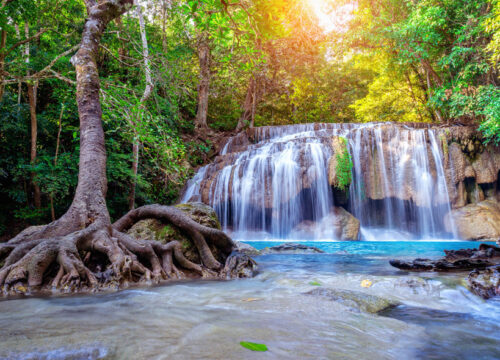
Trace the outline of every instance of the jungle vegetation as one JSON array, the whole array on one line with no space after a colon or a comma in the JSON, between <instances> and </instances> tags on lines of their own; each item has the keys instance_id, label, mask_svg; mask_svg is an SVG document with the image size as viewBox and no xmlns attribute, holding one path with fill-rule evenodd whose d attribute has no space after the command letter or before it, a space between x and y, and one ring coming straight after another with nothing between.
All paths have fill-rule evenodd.
<instances>
[{"instance_id":1,"label":"jungle vegetation","mask_svg":"<svg viewBox=\"0 0 500 360\"><path fill-rule=\"evenodd\" d=\"M187 178L213 155L219 136L254 126L317 122L358 122L381 121L428 122L439 124L477 124L486 142L500 143L500 0L141 0L116 14L106 25L96 51L100 100L106 152L107 208L112 220L138 205L174 203ZM77 94L77 70L70 61L79 50L89 8L108 1L56 0L2 0L0 6L0 230L5 239L31 224L45 224L65 214L72 203L77 186L81 140Z\"/></svg>"}]
</instances>

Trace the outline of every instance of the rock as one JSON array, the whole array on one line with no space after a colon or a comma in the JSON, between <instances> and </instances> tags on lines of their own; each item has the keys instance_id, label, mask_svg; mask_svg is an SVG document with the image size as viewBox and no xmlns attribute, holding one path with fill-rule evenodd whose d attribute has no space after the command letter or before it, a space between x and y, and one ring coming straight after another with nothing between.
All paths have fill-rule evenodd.
<instances>
[{"instance_id":1,"label":"rock","mask_svg":"<svg viewBox=\"0 0 500 360\"><path fill-rule=\"evenodd\" d=\"M445 257L436 260L419 258L409 261L405 261L394 259L389 261L391 265L401 270L414 271L435 271L439 272L456 271L465 271L475 269L483 269L500 263L500 248L492 245L485 244L481 244L478 249L467 249L453 250L449 251L445 250Z\"/></svg>"},{"instance_id":2,"label":"rock","mask_svg":"<svg viewBox=\"0 0 500 360\"><path fill-rule=\"evenodd\" d=\"M332 223L332 225L335 230L336 239L345 240L358 240L359 238L360 223L358 219L341 207L335 207L333 212L334 216Z\"/></svg>"},{"instance_id":3,"label":"rock","mask_svg":"<svg viewBox=\"0 0 500 360\"><path fill-rule=\"evenodd\" d=\"M236 244L236 249L241 253L251 256L257 256L261 254L261 251L258 250L252 246L243 242L237 241Z\"/></svg>"},{"instance_id":4,"label":"rock","mask_svg":"<svg viewBox=\"0 0 500 360\"><path fill-rule=\"evenodd\" d=\"M380 297L356 291L325 288L317 288L305 293L307 295L320 296L339 303L355 310L371 313L376 313L397 305L397 303L391 301Z\"/></svg>"},{"instance_id":5,"label":"rock","mask_svg":"<svg viewBox=\"0 0 500 360\"><path fill-rule=\"evenodd\" d=\"M242 278L249 278L254 276L257 268L257 264L251 257L246 254L242 253L238 251L233 251L227 259L224 268L223 273L227 279Z\"/></svg>"},{"instance_id":6,"label":"rock","mask_svg":"<svg viewBox=\"0 0 500 360\"><path fill-rule=\"evenodd\" d=\"M203 225L220 230L221 226L216 213L211 207L207 205L200 202L193 202L191 203L184 203L176 205L175 206L187 214L195 221Z\"/></svg>"},{"instance_id":7,"label":"rock","mask_svg":"<svg viewBox=\"0 0 500 360\"><path fill-rule=\"evenodd\" d=\"M475 204L470 204L460 208L451 210L444 219L446 230L451 232L453 229L453 222L460 237L465 240L490 240L494 241L500 239L500 205L496 202L492 200L486 200Z\"/></svg>"},{"instance_id":8,"label":"rock","mask_svg":"<svg viewBox=\"0 0 500 360\"><path fill-rule=\"evenodd\" d=\"M496 296L500 296L500 265L490 267L483 270L475 270L470 273L468 277L468 281L470 289L473 293L486 299Z\"/></svg>"},{"instance_id":9,"label":"rock","mask_svg":"<svg viewBox=\"0 0 500 360\"><path fill-rule=\"evenodd\" d=\"M261 250L261 255L268 254L304 254L321 253L325 252L315 247L294 243L285 243L280 245L275 246Z\"/></svg>"},{"instance_id":10,"label":"rock","mask_svg":"<svg viewBox=\"0 0 500 360\"><path fill-rule=\"evenodd\" d=\"M128 234L138 239L145 240L154 240L163 243L167 243L173 240L177 240L181 242L183 249L184 256L191 261L196 263L200 263L199 254L191 239L183 234L178 228L170 224L166 224L159 220L155 219L145 219L136 223L128 230ZM216 213L210 206L200 203L184 203L175 206L190 216L195 221L201 224L212 228L221 229ZM224 257L215 246L209 245L209 246L217 260L224 263Z\"/></svg>"}]
</instances>

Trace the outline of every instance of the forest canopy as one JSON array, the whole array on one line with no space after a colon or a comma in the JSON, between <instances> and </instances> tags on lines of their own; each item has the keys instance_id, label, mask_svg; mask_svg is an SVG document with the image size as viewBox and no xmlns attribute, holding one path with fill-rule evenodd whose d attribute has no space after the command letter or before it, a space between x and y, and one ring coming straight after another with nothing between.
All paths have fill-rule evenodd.
<instances>
[{"instance_id":1,"label":"forest canopy","mask_svg":"<svg viewBox=\"0 0 500 360\"><path fill-rule=\"evenodd\" d=\"M187 178L214 154L216 136L207 135L241 130L247 127L313 122L367 122L374 121L429 122L440 124L477 124L487 142L500 143L500 0L358 0L206 0L202 1L144 0L108 25L99 45L98 62L107 154L108 206L111 216L115 217L138 204L160 203L169 204L175 201ZM75 69L69 61L78 48L87 15L85 2L78 0L2 0L0 6L0 234L10 235L28 224L45 223L62 215L70 204L77 184L79 140Z\"/></svg>"}]
</instances>

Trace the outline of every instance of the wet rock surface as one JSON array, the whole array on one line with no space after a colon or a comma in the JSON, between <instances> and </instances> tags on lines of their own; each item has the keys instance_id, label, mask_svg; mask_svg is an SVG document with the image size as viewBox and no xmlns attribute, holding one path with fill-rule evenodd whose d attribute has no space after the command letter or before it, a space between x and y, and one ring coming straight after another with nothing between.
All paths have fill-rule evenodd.
<instances>
[{"instance_id":1,"label":"wet rock surface","mask_svg":"<svg viewBox=\"0 0 500 360\"><path fill-rule=\"evenodd\" d=\"M445 257L435 260L418 258L411 261L390 260L390 264L399 269L409 271L434 271L438 272L461 271L471 271L468 277L468 286L473 293L486 299L500 295L500 248L492 245L485 244L481 244L478 249L465 249L445 251Z\"/></svg>"},{"instance_id":2,"label":"wet rock surface","mask_svg":"<svg viewBox=\"0 0 500 360\"><path fill-rule=\"evenodd\" d=\"M236 247L239 252L250 256L256 256L261 254L261 251L257 249L250 245L240 241L237 241L236 243Z\"/></svg>"},{"instance_id":3,"label":"wet rock surface","mask_svg":"<svg viewBox=\"0 0 500 360\"><path fill-rule=\"evenodd\" d=\"M390 260L390 264L398 269L410 271L440 271L444 272L449 271L466 271L476 269L483 269L500 263L500 248L492 245L485 244L481 244L478 249L465 249L445 251L445 257L438 259L428 259L418 258L411 261L404 261L395 259Z\"/></svg>"},{"instance_id":4,"label":"wet rock surface","mask_svg":"<svg viewBox=\"0 0 500 360\"><path fill-rule=\"evenodd\" d=\"M254 276L256 272L257 268L257 264L249 255L240 252L236 250L226 259L226 263L223 271L223 275L228 279L243 278L249 278Z\"/></svg>"},{"instance_id":5,"label":"wet rock surface","mask_svg":"<svg viewBox=\"0 0 500 360\"><path fill-rule=\"evenodd\" d=\"M377 313L397 305L395 302L376 296L357 291L339 289L323 288L316 288L304 294L308 295L317 296L325 298L329 300L337 302L355 311L358 311L372 313Z\"/></svg>"},{"instance_id":6,"label":"wet rock surface","mask_svg":"<svg viewBox=\"0 0 500 360\"><path fill-rule=\"evenodd\" d=\"M482 297L486 299L496 296L500 296L500 265L495 265L497 266L490 267L483 270L479 270L477 269L471 272L468 277L468 281L470 290L477 295Z\"/></svg>"},{"instance_id":7,"label":"wet rock surface","mask_svg":"<svg viewBox=\"0 0 500 360\"><path fill-rule=\"evenodd\" d=\"M445 218L445 225L448 231L452 231L454 226L460 237L465 240L496 240L500 239L500 206L495 200L486 200L475 204L470 204L460 208L452 210Z\"/></svg>"},{"instance_id":8,"label":"wet rock surface","mask_svg":"<svg viewBox=\"0 0 500 360\"><path fill-rule=\"evenodd\" d=\"M235 231L270 231L274 236L284 237L295 227L309 227L308 221L319 222L333 210L335 205L349 205L349 210L365 226L398 226L389 220L404 213L404 217L413 219L402 224L403 230L435 237L454 227L452 219L457 224L458 234L462 239L496 239L500 237L500 212L494 203L500 202L498 179L500 168L500 147L491 144L484 145L480 134L474 126L455 126L439 127L426 124L413 124L370 123L366 124L307 124L280 126L257 127L230 138L212 163L204 167L185 200L193 198L214 206L224 223ZM348 198L336 186L339 182L337 155L345 150L343 138L347 139L353 163L351 191ZM357 239L349 228L346 233L337 238ZM450 223L444 230L443 219L448 212Z\"/></svg>"},{"instance_id":9,"label":"wet rock surface","mask_svg":"<svg viewBox=\"0 0 500 360\"><path fill-rule=\"evenodd\" d=\"M275 246L261 250L261 255L268 254L307 254L320 253L324 253L324 251L318 248L294 243L286 243L279 245Z\"/></svg>"}]
</instances>

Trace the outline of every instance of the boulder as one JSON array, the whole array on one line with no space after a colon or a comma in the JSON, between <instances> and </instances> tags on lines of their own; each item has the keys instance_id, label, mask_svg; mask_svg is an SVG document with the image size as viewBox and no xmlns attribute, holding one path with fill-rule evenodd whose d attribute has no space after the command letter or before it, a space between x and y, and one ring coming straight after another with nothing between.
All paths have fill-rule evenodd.
<instances>
[{"instance_id":1,"label":"boulder","mask_svg":"<svg viewBox=\"0 0 500 360\"><path fill-rule=\"evenodd\" d=\"M243 278L249 278L254 276L257 268L257 263L248 255L244 253L237 251L233 251L227 259L225 265L223 272L224 276L228 279Z\"/></svg>"},{"instance_id":2,"label":"boulder","mask_svg":"<svg viewBox=\"0 0 500 360\"><path fill-rule=\"evenodd\" d=\"M331 224L335 231L335 238L341 240L359 240L360 221L342 207L335 207L333 213L332 221ZM321 222L325 223L326 219Z\"/></svg>"},{"instance_id":3,"label":"boulder","mask_svg":"<svg viewBox=\"0 0 500 360\"><path fill-rule=\"evenodd\" d=\"M459 236L465 240L490 240L495 241L500 238L500 205L496 202L492 200L486 200L475 204L469 204L463 207L451 210L445 217L444 222L447 231L452 232L454 225Z\"/></svg>"},{"instance_id":4,"label":"boulder","mask_svg":"<svg viewBox=\"0 0 500 360\"><path fill-rule=\"evenodd\" d=\"M158 241L162 243L167 243L173 240L180 241L182 245L184 256L191 261L196 263L200 263L199 254L191 239L183 234L178 228L170 224L166 224L159 220L155 219L145 219L136 223L128 230L128 234L135 238L143 240L151 240ZM183 203L175 206L190 216L195 221L206 226L217 229L221 229L221 226L214 210L209 206L202 203ZM208 244L217 260L224 263L224 257L215 246Z\"/></svg>"},{"instance_id":5,"label":"boulder","mask_svg":"<svg viewBox=\"0 0 500 360\"><path fill-rule=\"evenodd\" d=\"M261 251L258 250L252 246L243 242L239 241L236 242L236 249L241 253L251 256L256 256L261 254Z\"/></svg>"},{"instance_id":6,"label":"boulder","mask_svg":"<svg viewBox=\"0 0 500 360\"><path fill-rule=\"evenodd\" d=\"M500 264L483 270L475 270L470 273L468 277L468 281L470 289L473 293L486 299L496 296L500 296Z\"/></svg>"},{"instance_id":7,"label":"boulder","mask_svg":"<svg viewBox=\"0 0 500 360\"><path fill-rule=\"evenodd\" d=\"M376 296L357 291L325 288L316 288L304 294L322 297L332 301L337 302L354 310L371 313L376 313L397 305L397 304L389 300Z\"/></svg>"}]
</instances>

